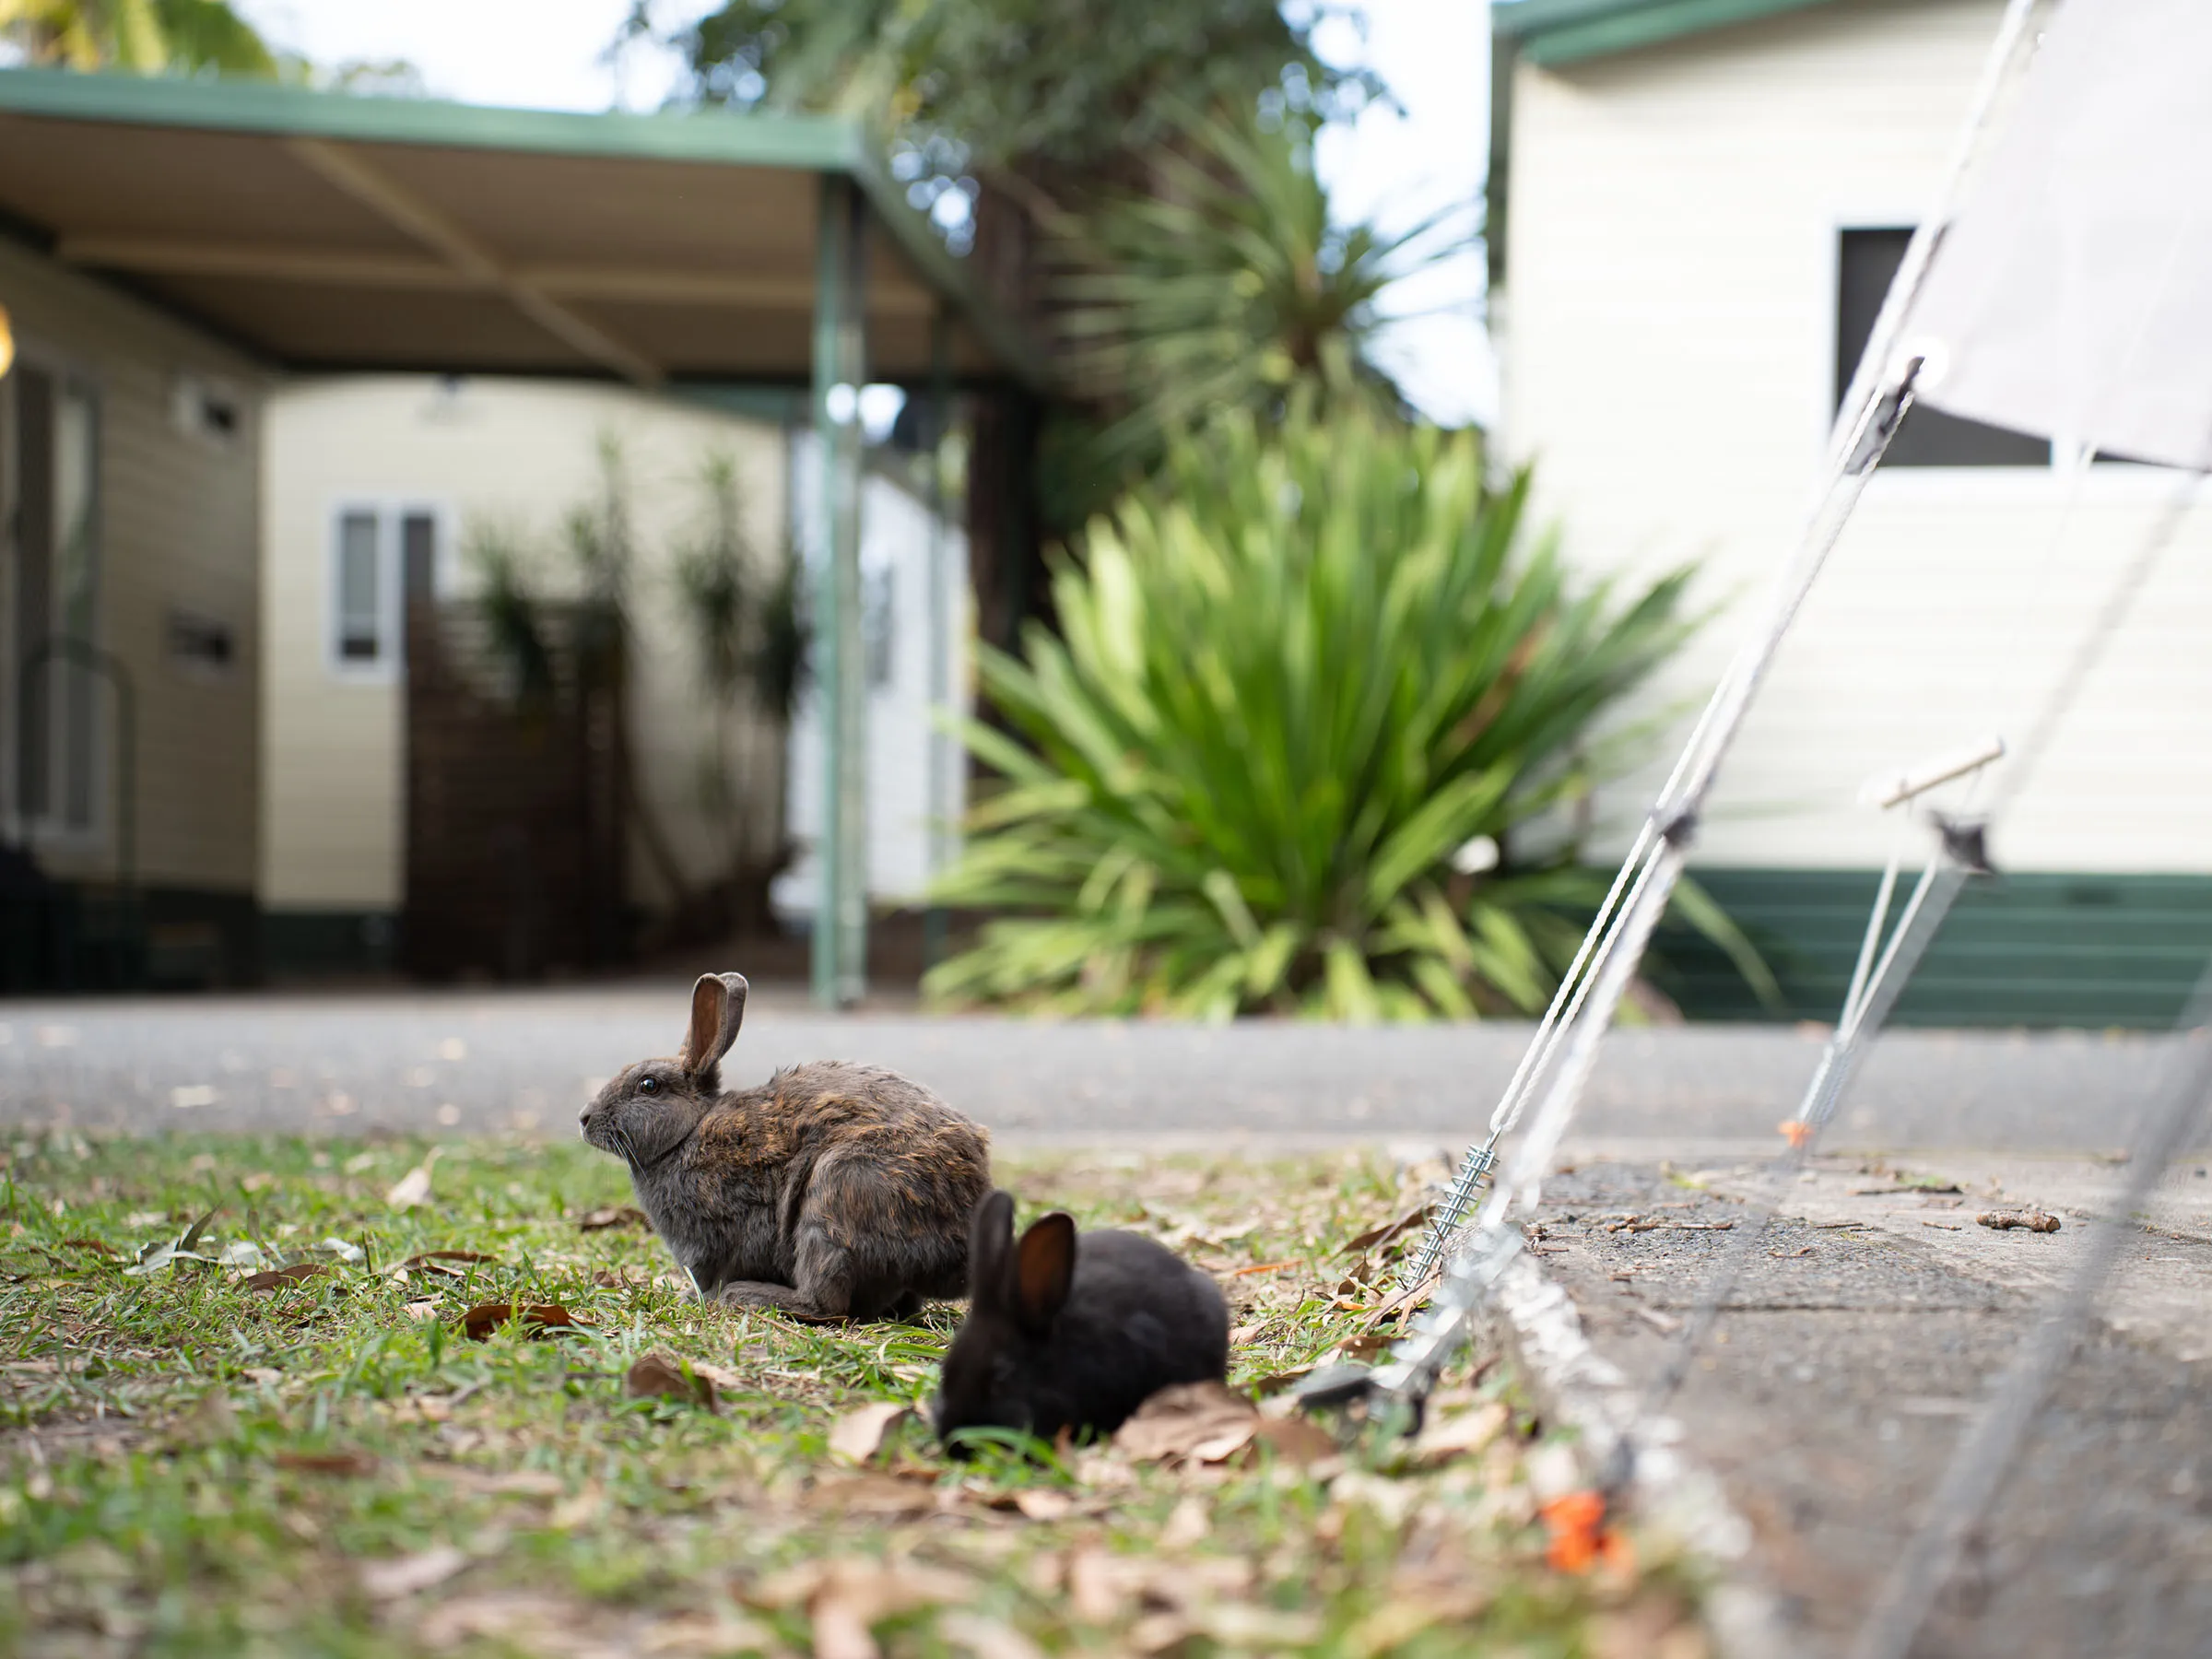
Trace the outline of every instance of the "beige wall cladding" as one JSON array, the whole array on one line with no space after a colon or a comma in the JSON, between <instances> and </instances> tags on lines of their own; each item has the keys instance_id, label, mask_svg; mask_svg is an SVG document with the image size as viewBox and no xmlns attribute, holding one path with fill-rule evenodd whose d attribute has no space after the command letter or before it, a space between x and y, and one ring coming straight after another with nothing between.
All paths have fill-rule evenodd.
<instances>
[{"instance_id":1,"label":"beige wall cladding","mask_svg":"<svg viewBox=\"0 0 2212 1659\"><path fill-rule=\"evenodd\" d=\"M700 469L712 454L735 462L746 521L762 583L784 553L783 435L775 426L610 385L544 381L372 376L297 381L272 398L267 418L264 616L271 641L264 737L265 774L261 895L269 908L299 910L396 910L404 893L404 688L395 672L349 672L333 661L333 543L338 512L352 503L386 512L429 509L440 521L440 588L450 598L472 592L476 579L461 545L477 526L494 526L524 547L530 567L549 595L573 591L560 537L563 518L597 490L601 438L618 441L629 477L639 552L631 603L639 631L629 722L642 788L691 881L718 870L724 833L701 808L700 777L712 722L698 700L693 650L674 606L671 558L701 517ZM767 730L741 722L731 738L740 782L767 776L775 752ZM629 890L649 906L665 896L633 841Z\"/></svg>"},{"instance_id":2,"label":"beige wall cladding","mask_svg":"<svg viewBox=\"0 0 2212 1659\"><path fill-rule=\"evenodd\" d=\"M136 876L143 884L250 892L256 874L258 749L255 712L259 666L258 561L259 370L253 362L109 286L64 270L29 250L0 241L0 290L24 358L88 382L96 390L100 421L96 643L122 659L136 689ZM98 824L91 836L41 844L41 861L56 877L103 879L115 869L114 772L102 773ZM181 424L173 410L180 382L219 390L233 407L238 424L227 439ZM222 669L171 651L171 623L179 617L229 631L231 661ZM8 683L0 692L12 737L18 665L0 647Z\"/></svg>"},{"instance_id":3,"label":"beige wall cladding","mask_svg":"<svg viewBox=\"0 0 2212 1659\"><path fill-rule=\"evenodd\" d=\"M1542 513L1561 523L1570 557L1590 571L1642 571L1700 560L1700 598L1722 611L1664 677L1656 695L1695 710L1747 627L1772 571L1794 545L1820 467L1833 395L1838 232L1912 224L1928 209L2001 8L1998 0L1837 0L1836 4L1551 71L1523 65L1514 84L1509 291L1503 301L1507 448L1537 465ZM2071 464L2044 468L1886 468L1875 478L1723 775L1697 853L1714 865L1865 866L1887 856L1889 830L1853 802L1861 780L1996 731L2018 742L2178 478L2158 469ZM2212 871L2212 773L2194 761L2212 742L2212 514L2186 521L1995 844L2000 862L2022 870ZM1605 794L1603 818L1622 842L1665 769L1658 758ZM1687 716L1661 746L1668 759L1687 730Z\"/></svg>"}]
</instances>

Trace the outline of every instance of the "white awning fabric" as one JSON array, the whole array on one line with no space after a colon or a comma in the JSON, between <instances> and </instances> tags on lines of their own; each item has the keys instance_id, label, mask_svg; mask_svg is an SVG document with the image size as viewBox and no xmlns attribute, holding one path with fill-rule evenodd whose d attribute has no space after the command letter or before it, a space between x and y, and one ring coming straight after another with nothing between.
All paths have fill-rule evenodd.
<instances>
[{"instance_id":1,"label":"white awning fabric","mask_svg":"<svg viewBox=\"0 0 2212 1659\"><path fill-rule=\"evenodd\" d=\"M2044 39L2013 117L1936 252L1925 285L1903 331L1904 349L1926 354L1919 399L1956 415L2091 446L2109 454L2198 470L2212 469L2212 0L2067 0Z\"/></svg>"}]
</instances>

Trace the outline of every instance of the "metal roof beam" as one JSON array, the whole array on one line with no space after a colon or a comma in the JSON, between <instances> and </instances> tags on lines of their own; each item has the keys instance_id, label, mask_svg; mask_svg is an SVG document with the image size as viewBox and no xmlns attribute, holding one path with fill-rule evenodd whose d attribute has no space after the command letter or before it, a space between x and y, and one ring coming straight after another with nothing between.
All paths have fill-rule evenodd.
<instances>
[{"instance_id":1,"label":"metal roof beam","mask_svg":"<svg viewBox=\"0 0 2212 1659\"><path fill-rule=\"evenodd\" d=\"M448 261L418 256L184 238L91 235L63 238L56 255L70 265L152 275L229 276L364 287L439 290L497 290L499 282L461 270ZM507 276L556 299L600 299L629 303L715 306L735 309L811 311L816 285L807 277L609 265L527 265L514 267ZM926 288L903 285L877 286L865 298L870 315L925 318L935 315L942 302Z\"/></svg>"},{"instance_id":2,"label":"metal roof beam","mask_svg":"<svg viewBox=\"0 0 2212 1659\"><path fill-rule=\"evenodd\" d=\"M665 377L660 369L543 290L527 277L504 266L493 254L425 203L357 155L324 138L295 137L286 141L286 148L317 174L442 257L455 272L474 284L501 291L521 312L571 349L641 386L657 386Z\"/></svg>"}]
</instances>

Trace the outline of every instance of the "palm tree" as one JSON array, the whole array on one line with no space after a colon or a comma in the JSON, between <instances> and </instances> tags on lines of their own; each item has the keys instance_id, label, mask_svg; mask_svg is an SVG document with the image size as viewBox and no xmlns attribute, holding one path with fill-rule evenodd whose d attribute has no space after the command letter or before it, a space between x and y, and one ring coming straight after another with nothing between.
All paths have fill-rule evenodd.
<instances>
[{"instance_id":1,"label":"palm tree","mask_svg":"<svg viewBox=\"0 0 2212 1659\"><path fill-rule=\"evenodd\" d=\"M82 71L118 70L139 74L207 73L272 79L281 71L277 56L227 0L0 0L0 38L9 41L33 65Z\"/></svg>"}]
</instances>

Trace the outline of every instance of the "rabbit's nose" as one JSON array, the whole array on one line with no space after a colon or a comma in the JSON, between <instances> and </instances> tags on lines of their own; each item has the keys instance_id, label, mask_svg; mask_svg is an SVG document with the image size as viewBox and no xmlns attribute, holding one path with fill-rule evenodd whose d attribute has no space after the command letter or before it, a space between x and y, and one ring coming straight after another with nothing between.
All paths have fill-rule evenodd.
<instances>
[{"instance_id":1,"label":"rabbit's nose","mask_svg":"<svg viewBox=\"0 0 2212 1659\"><path fill-rule=\"evenodd\" d=\"M594 1106L588 1103L581 1111L579 1116L580 1127L588 1128L594 1114Z\"/></svg>"}]
</instances>

